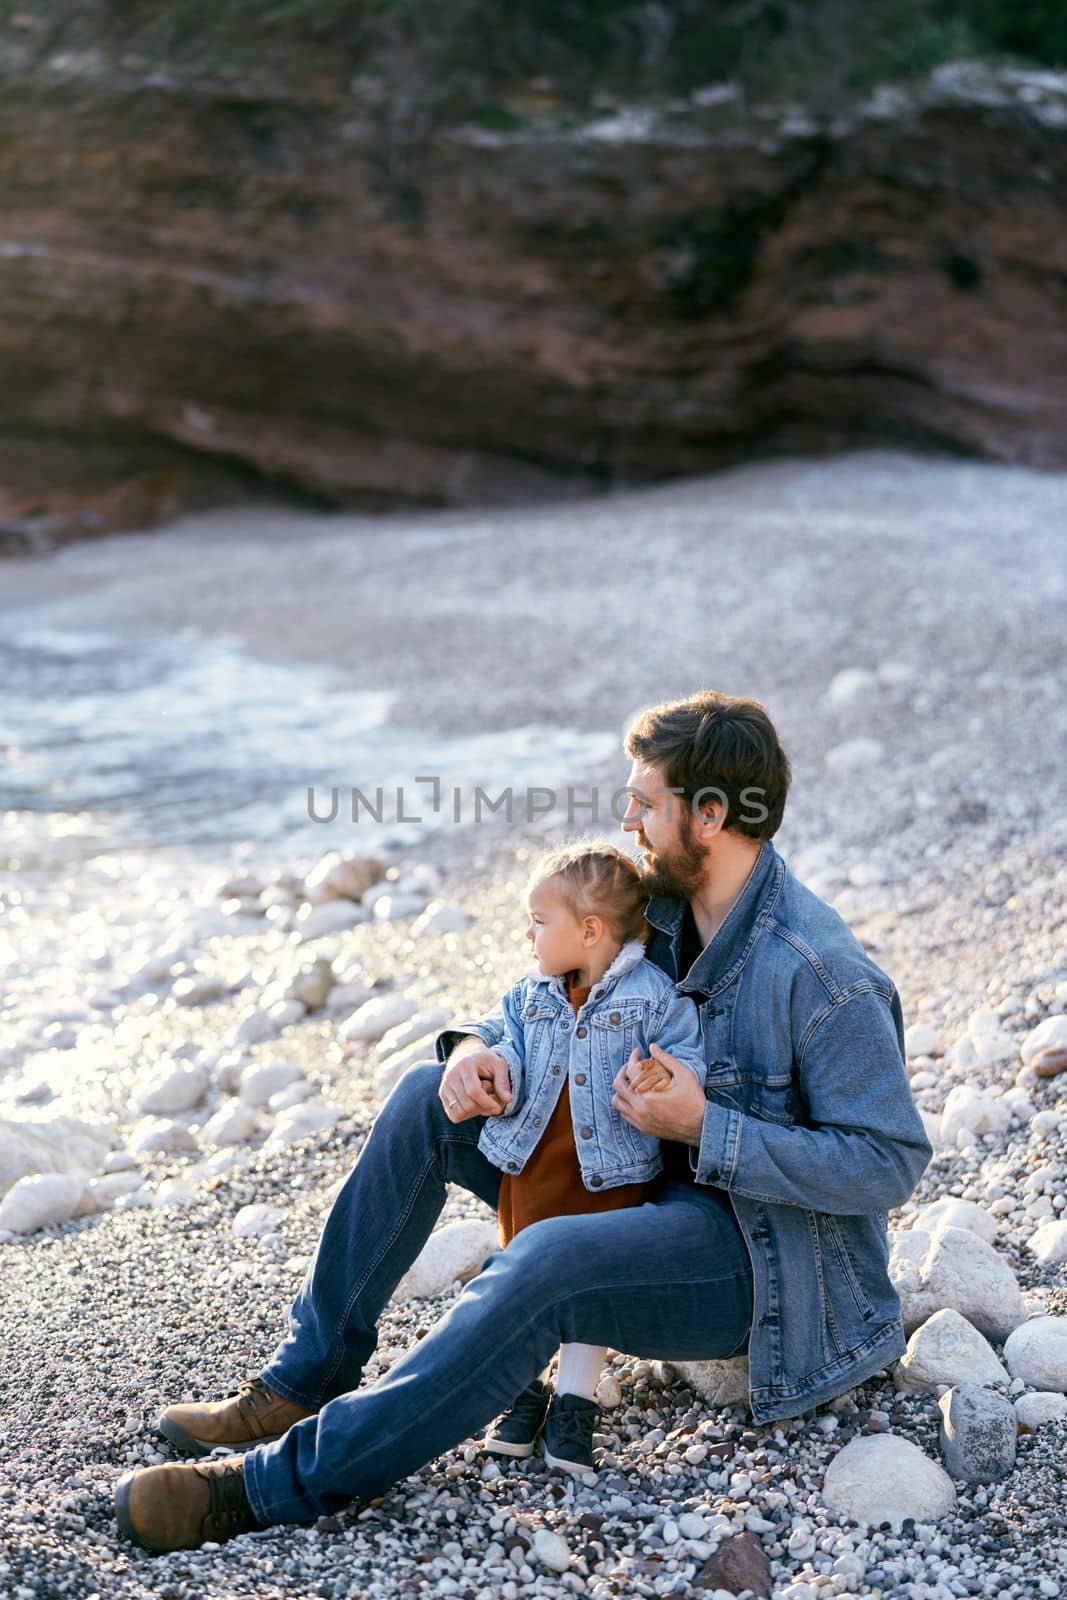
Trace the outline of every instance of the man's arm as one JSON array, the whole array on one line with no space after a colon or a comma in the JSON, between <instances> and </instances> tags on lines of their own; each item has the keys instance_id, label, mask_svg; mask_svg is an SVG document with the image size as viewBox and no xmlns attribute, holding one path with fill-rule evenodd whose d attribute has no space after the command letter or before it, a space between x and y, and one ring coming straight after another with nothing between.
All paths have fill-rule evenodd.
<instances>
[{"instance_id":1,"label":"man's arm","mask_svg":"<svg viewBox=\"0 0 1067 1600\"><path fill-rule=\"evenodd\" d=\"M657 1137L691 1144L695 1181L772 1203L793 1204L832 1214L854 1214L892 1208L909 1198L933 1153L911 1094L900 1043L898 1006L865 989L828 1007L804 1040L798 1073L808 1112L807 1124L779 1125L704 1099L689 1073L679 1072L670 1088L646 1097L633 1093L626 1081L628 1067L616 1079L614 1104L632 1125Z\"/></svg>"},{"instance_id":2,"label":"man's arm","mask_svg":"<svg viewBox=\"0 0 1067 1600\"><path fill-rule=\"evenodd\" d=\"M899 1005L865 988L830 1005L808 1033L797 1068L807 1110L807 1124L777 1125L709 1101L693 1162L697 1182L716 1185L749 1198L796 1205L832 1214L854 1214L891 1209L909 1198L934 1153L909 1087L899 1033Z\"/></svg>"}]
</instances>

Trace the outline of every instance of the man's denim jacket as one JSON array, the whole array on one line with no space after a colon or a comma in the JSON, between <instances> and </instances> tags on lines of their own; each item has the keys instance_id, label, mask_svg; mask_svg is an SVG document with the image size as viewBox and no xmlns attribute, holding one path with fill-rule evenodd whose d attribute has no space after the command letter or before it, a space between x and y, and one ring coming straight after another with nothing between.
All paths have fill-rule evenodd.
<instances>
[{"instance_id":1,"label":"man's denim jacket","mask_svg":"<svg viewBox=\"0 0 1067 1600\"><path fill-rule=\"evenodd\" d=\"M807 1411L882 1369L906 1349L898 1298L888 1276L887 1213L910 1196L933 1154L904 1070L902 1010L894 986L854 938L839 915L795 879L769 841L764 841L750 877L718 931L686 974L678 971L685 902L653 899L645 910L654 931L647 955L698 1005L704 1053L706 1108L700 1145L689 1152L696 1183L725 1190L746 1243L752 1265L754 1306L749 1348L751 1410L761 1423ZM459 1027L495 1046L504 1032L501 1018ZM440 1060L457 1040L454 1029L437 1041Z\"/></svg>"},{"instance_id":2,"label":"man's denim jacket","mask_svg":"<svg viewBox=\"0 0 1067 1600\"><path fill-rule=\"evenodd\" d=\"M576 1147L584 1186L591 1191L645 1181L659 1173L663 1166L658 1140L631 1127L612 1106L613 1081L636 1047L647 1058L651 1042L659 1045L703 1081L704 1065L698 1012L691 1000L678 994L672 981L645 957L644 944L635 940L624 945L575 1016L560 976L528 975L507 992L502 1001L503 1033L491 1046L509 1064L512 1098L504 1114L486 1118L478 1147L491 1163L508 1173L520 1173L536 1146L567 1080Z\"/></svg>"}]
</instances>

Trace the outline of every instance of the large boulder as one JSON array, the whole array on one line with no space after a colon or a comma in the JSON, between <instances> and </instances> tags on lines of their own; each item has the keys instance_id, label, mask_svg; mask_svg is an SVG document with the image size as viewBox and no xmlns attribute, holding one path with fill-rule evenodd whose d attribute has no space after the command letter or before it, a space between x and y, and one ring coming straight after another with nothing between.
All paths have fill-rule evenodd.
<instances>
[{"instance_id":1,"label":"large boulder","mask_svg":"<svg viewBox=\"0 0 1067 1600\"><path fill-rule=\"evenodd\" d=\"M95 1172L101 1168L110 1148L111 1138L105 1130L74 1118L58 1116L36 1120L0 1120L0 1194L23 1177L35 1174L81 1170Z\"/></svg>"},{"instance_id":2,"label":"large boulder","mask_svg":"<svg viewBox=\"0 0 1067 1600\"><path fill-rule=\"evenodd\" d=\"M1002 1341L1027 1318L1021 1290L1010 1266L988 1243L971 1231L950 1226L931 1234L921 1230L900 1231L890 1234L889 1275L900 1299L905 1332L909 1335L939 1309L955 1309L988 1339Z\"/></svg>"},{"instance_id":3,"label":"large boulder","mask_svg":"<svg viewBox=\"0 0 1067 1600\"><path fill-rule=\"evenodd\" d=\"M1018 1427L1014 1406L1004 1397L983 1386L964 1384L951 1388L939 1401L940 1418L939 1441L944 1465L951 1477L966 1482L994 1482L1007 1475L1014 1468Z\"/></svg>"},{"instance_id":4,"label":"large boulder","mask_svg":"<svg viewBox=\"0 0 1067 1600\"><path fill-rule=\"evenodd\" d=\"M887 1521L898 1531L905 1517L920 1522L936 1522L954 1512L957 1494L948 1473L914 1444L893 1433L854 1438L830 1461L823 1483L823 1501L833 1512L871 1527Z\"/></svg>"},{"instance_id":5,"label":"large boulder","mask_svg":"<svg viewBox=\"0 0 1067 1600\"><path fill-rule=\"evenodd\" d=\"M1004 1348L1004 1359L1010 1374L1037 1389L1067 1393L1067 1317L1038 1316L1018 1326L1006 1341Z\"/></svg>"},{"instance_id":6,"label":"large boulder","mask_svg":"<svg viewBox=\"0 0 1067 1600\"><path fill-rule=\"evenodd\" d=\"M678 1361L673 1364L680 1376L713 1407L721 1407L747 1403L749 1398L749 1366L747 1354L732 1358L719 1360Z\"/></svg>"},{"instance_id":7,"label":"large boulder","mask_svg":"<svg viewBox=\"0 0 1067 1600\"><path fill-rule=\"evenodd\" d=\"M418 1257L395 1290L394 1299L401 1301L444 1293L456 1281L464 1281L477 1273L485 1260L500 1244L496 1224L476 1219L463 1219L446 1224L431 1234Z\"/></svg>"},{"instance_id":8,"label":"large boulder","mask_svg":"<svg viewBox=\"0 0 1067 1600\"><path fill-rule=\"evenodd\" d=\"M19 1179L0 1202L0 1229L16 1234L29 1234L51 1225L61 1224L83 1215L91 1214L96 1208L87 1186L87 1173L61 1172L30 1175Z\"/></svg>"},{"instance_id":9,"label":"large boulder","mask_svg":"<svg viewBox=\"0 0 1067 1600\"><path fill-rule=\"evenodd\" d=\"M905 1353L895 1370L894 1379L897 1390L935 1393L940 1385L1009 1383L1009 1375L986 1340L964 1317L950 1307L935 1313L912 1334Z\"/></svg>"}]
</instances>

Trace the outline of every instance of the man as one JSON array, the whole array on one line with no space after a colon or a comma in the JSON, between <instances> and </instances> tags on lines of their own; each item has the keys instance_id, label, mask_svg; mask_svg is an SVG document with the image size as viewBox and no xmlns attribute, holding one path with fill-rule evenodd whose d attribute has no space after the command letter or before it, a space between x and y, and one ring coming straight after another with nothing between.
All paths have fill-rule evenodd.
<instances>
[{"instance_id":1,"label":"man","mask_svg":"<svg viewBox=\"0 0 1067 1600\"><path fill-rule=\"evenodd\" d=\"M708 1070L704 1086L683 1069L656 1095L634 1093L625 1068L616 1080L614 1106L632 1125L664 1140L665 1169L649 1204L608 1214L551 1218L531 1226L487 1261L444 1318L375 1384L358 1390L383 1306L433 1228L452 1181L494 1206L500 1174L476 1149L483 1119L508 1099L507 1066L490 1048L502 1036L499 1016L457 1026L437 1040L440 1062L410 1069L386 1103L325 1225L312 1266L290 1313L289 1332L261 1375L228 1401L168 1408L160 1425L171 1441L195 1456L227 1443L245 1456L134 1471L118 1486L118 1518L123 1533L154 1550L190 1547L272 1523L311 1521L355 1498L370 1498L487 1425L532 1381L563 1341L599 1344L668 1359L725 1358L748 1349L752 1417L763 1423L809 1410L881 1369L905 1350L899 1303L887 1276L887 1212L908 1198L933 1153L907 1085L899 997L833 911L796 881L773 848L789 785L789 765L766 711L755 702L706 691L641 713L626 736L630 800L622 828L636 837L651 896L649 954L698 1008ZM559 1041L574 1071L572 1040Z\"/></svg>"}]
</instances>

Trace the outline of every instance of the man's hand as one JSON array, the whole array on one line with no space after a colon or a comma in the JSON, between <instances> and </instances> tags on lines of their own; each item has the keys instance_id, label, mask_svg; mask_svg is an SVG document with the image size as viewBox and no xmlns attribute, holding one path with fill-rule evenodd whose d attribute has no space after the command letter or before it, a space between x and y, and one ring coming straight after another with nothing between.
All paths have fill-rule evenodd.
<instances>
[{"instance_id":1,"label":"man's hand","mask_svg":"<svg viewBox=\"0 0 1067 1600\"><path fill-rule=\"evenodd\" d=\"M450 1122L459 1123L474 1117L503 1114L511 1099L510 1073L507 1062L484 1046L480 1040L470 1038L457 1046L443 1072L439 1088L439 1095Z\"/></svg>"},{"instance_id":2,"label":"man's hand","mask_svg":"<svg viewBox=\"0 0 1067 1600\"><path fill-rule=\"evenodd\" d=\"M643 1093L637 1086L647 1080L653 1068L644 1067L636 1047L627 1063L615 1078L612 1105L628 1123L639 1131L661 1139L673 1140L695 1146L699 1146L707 1102L702 1086L690 1070L657 1045L653 1043L650 1048L654 1062L669 1073L672 1080L669 1087Z\"/></svg>"}]
</instances>

